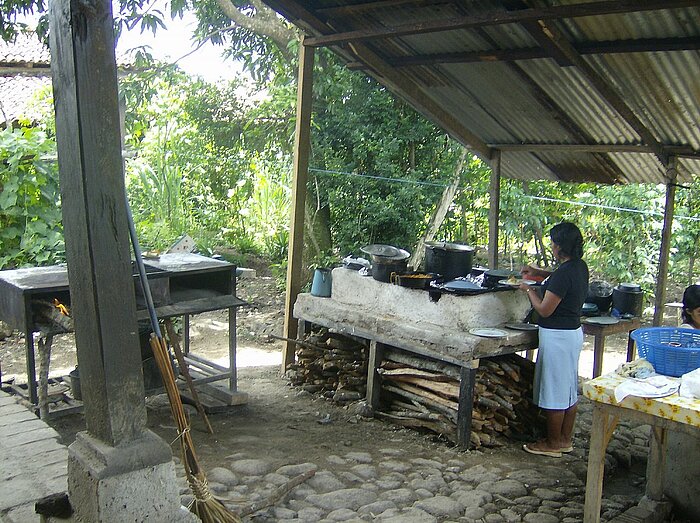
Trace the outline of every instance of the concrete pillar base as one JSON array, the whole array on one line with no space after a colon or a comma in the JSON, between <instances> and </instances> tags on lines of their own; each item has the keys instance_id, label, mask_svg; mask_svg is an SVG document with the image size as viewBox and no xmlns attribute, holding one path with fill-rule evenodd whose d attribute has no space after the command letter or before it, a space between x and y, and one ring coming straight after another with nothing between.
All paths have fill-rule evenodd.
<instances>
[{"instance_id":1,"label":"concrete pillar base","mask_svg":"<svg viewBox=\"0 0 700 523\"><path fill-rule=\"evenodd\" d=\"M144 431L142 438L118 447L113 447L85 432L79 433L74 443L69 446L68 471L68 487L70 501L74 511L73 517L75 522L135 522L139 521L166 522L195 522L199 519L180 505L175 471L170 448L163 440L150 431Z\"/></svg>"}]
</instances>

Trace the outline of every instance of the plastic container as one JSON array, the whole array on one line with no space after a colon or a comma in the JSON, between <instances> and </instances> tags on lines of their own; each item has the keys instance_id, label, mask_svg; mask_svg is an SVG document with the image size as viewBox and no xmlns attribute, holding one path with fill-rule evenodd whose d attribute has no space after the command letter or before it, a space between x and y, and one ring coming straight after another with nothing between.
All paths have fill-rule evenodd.
<instances>
[{"instance_id":1,"label":"plastic container","mask_svg":"<svg viewBox=\"0 0 700 523\"><path fill-rule=\"evenodd\" d=\"M632 339L636 342L639 355L651 363L657 373L677 377L696 369L700 367L700 330L669 327L651 327L634 330L631 334Z\"/></svg>"},{"instance_id":2,"label":"plastic container","mask_svg":"<svg viewBox=\"0 0 700 523\"><path fill-rule=\"evenodd\" d=\"M79 370L76 365L76 368L69 372L69 382L72 394L75 400L82 401L82 396L80 379Z\"/></svg>"},{"instance_id":3,"label":"plastic container","mask_svg":"<svg viewBox=\"0 0 700 523\"><path fill-rule=\"evenodd\" d=\"M332 282L331 269L327 268L317 268L314 273L311 290L311 295L318 297L331 297Z\"/></svg>"}]
</instances>

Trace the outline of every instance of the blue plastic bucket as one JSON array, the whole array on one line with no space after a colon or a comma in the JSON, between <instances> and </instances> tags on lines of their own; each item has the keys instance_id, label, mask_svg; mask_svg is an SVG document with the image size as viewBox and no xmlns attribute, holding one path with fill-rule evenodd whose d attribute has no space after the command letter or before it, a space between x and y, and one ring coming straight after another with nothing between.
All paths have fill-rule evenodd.
<instances>
[{"instance_id":1,"label":"blue plastic bucket","mask_svg":"<svg viewBox=\"0 0 700 523\"><path fill-rule=\"evenodd\" d=\"M311 290L311 295L319 297L330 297L331 295L332 282L331 269L327 268L317 268L314 273Z\"/></svg>"}]
</instances>

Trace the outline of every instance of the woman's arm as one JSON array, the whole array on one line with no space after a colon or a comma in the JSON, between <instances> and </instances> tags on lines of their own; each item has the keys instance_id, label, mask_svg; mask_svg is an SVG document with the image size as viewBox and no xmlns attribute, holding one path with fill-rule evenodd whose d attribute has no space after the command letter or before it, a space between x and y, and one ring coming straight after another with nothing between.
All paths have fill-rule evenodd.
<instances>
[{"instance_id":1,"label":"woman's arm","mask_svg":"<svg viewBox=\"0 0 700 523\"><path fill-rule=\"evenodd\" d=\"M534 309L540 316L545 318L550 316L554 311L562 300L562 298L549 291L545 291L544 297L542 299L534 288L525 284L521 284L519 288L525 291Z\"/></svg>"}]
</instances>

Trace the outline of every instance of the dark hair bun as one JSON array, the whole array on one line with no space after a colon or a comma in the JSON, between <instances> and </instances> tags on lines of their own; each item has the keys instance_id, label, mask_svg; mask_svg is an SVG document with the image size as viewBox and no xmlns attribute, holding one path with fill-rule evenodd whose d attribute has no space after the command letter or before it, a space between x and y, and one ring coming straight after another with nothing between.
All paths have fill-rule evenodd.
<instances>
[{"instance_id":1,"label":"dark hair bun","mask_svg":"<svg viewBox=\"0 0 700 523\"><path fill-rule=\"evenodd\" d=\"M580 230L575 224L568 222L563 222L554 226L550 232L550 237L553 242L558 245L563 254L569 257L579 259L583 257L583 238Z\"/></svg>"}]
</instances>

